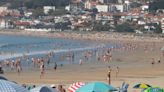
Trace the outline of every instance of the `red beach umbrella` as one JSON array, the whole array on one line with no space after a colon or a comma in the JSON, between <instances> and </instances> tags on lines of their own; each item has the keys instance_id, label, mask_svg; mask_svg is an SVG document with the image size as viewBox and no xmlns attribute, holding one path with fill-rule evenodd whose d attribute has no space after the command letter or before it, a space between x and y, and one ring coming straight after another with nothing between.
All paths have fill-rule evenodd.
<instances>
[{"instance_id":1,"label":"red beach umbrella","mask_svg":"<svg viewBox=\"0 0 164 92\"><path fill-rule=\"evenodd\" d=\"M75 82L77 83L73 83L68 89L68 92L76 92L74 91L81 87L85 85L83 82Z\"/></svg>"}]
</instances>

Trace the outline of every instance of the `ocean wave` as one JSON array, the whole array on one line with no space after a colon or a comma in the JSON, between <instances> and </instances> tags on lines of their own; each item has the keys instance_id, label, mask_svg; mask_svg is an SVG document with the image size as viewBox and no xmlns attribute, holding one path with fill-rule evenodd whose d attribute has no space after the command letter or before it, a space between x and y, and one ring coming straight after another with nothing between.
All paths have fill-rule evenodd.
<instances>
[{"instance_id":1,"label":"ocean wave","mask_svg":"<svg viewBox=\"0 0 164 92\"><path fill-rule=\"evenodd\" d=\"M39 51L35 51L27 53L17 53L10 55L12 54L4 55L0 55L0 60L11 59L12 58L23 57L24 55L29 56L37 55L41 55L44 54L42 55L47 54L50 52L57 53L63 53L73 51L79 51L92 50L105 47L104 43L103 45L96 46L92 47L78 48L66 49L52 50Z\"/></svg>"},{"instance_id":2,"label":"ocean wave","mask_svg":"<svg viewBox=\"0 0 164 92\"><path fill-rule=\"evenodd\" d=\"M45 44L49 44L53 42L35 42L33 43L8 43L0 44L0 48L4 48L17 47L21 47L34 46L39 46Z\"/></svg>"},{"instance_id":3,"label":"ocean wave","mask_svg":"<svg viewBox=\"0 0 164 92\"><path fill-rule=\"evenodd\" d=\"M3 48L8 46L8 44L0 44L0 48Z\"/></svg>"}]
</instances>

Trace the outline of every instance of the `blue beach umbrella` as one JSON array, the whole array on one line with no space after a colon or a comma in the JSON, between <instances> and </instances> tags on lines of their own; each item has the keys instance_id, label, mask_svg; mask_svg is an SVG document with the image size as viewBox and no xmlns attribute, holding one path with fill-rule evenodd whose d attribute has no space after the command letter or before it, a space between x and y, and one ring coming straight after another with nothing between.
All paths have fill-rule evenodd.
<instances>
[{"instance_id":1,"label":"blue beach umbrella","mask_svg":"<svg viewBox=\"0 0 164 92\"><path fill-rule=\"evenodd\" d=\"M19 86L19 85L9 81L4 80L0 80L0 92L29 92L29 91L21 86Z\"/></svg>"},{"instance_id":2,"label":"blue beach umbrella","mask_svg":"<svg viewBox=\"0 0 164 92\"><path fill-rule=\"evenodd\" d=\"M106 83L98 82L93 82L88 84L87 84L81 87L74 92L109 92L116 91L118 90L110 85L104 84Z\"/></svg>"},{"instance_id":3,"label":"blue beach umbrella","mask_svg":"<svg viewBox=\"0 0 164 92\"><path fill-rule=\"evenodd\" d=\"M0 80L7 80L5 77L1 76L0 75Z\"/></svg>"}]
</instances>

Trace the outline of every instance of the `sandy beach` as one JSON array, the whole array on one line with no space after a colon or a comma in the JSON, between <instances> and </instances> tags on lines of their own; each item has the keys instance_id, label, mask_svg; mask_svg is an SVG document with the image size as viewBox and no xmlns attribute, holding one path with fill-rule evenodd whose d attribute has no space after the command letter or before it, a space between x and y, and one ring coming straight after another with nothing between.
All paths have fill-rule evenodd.
<instances>
[{"instance_id":1,"label":"sandy beach","mask_svg":"<svg viewBox=\"0 0 164 92\"><path fill-rule=\"evenodd\" d=\"M81 39L95 40L108 41L112 41L121 43L126 45L129 44L136 46L133 50L130 45L130 48L124 49L126 48L112 50L112 60L109 62L101 62L95 61L85 62L81 65L76 64L64 65L63 67L59 67L56 71L52 69L49 69L45 71L46 73L44 77L40 79L39 76L40 71L38 70L24 71L19 75L15 72L5 72L4 76L10 80L16 81L20 84L34 84L38 85L45 84L51 85L49 84L60 84L64 85L66 89L67 89L70 84L79 81L85 82L96 81L102 81L107 83L107 78L108 66L111 66L112 70L112 75L111 80L113 87L117 87L121 86L122 82L125 82L130 84L129 88L129 92L140 92L140 90L137 90L132 88L134 84L141 83L146 83L155 86L163 87L164 89L164 81L163 83L164 77L164 66L163 68L164 62L164 57L162 52L161 49L164 45L164 38L154 37L156 38L148 37L140 37L132 35L113 34L99 33L86 34L63 32L52 33L38 32L40 33L34 32L19 32L19 31L14 33L12 32L6 32L2 31L4 32L0 32L0 34L16 35L37 36L42 36L58 38ZM119 73L117 79L116 76L116 69L117 65L120 68ZM155 61L154 65L151 64L152 60L153 57ZM160 58L161 62L159 63L158 61ZM145 46L147 47L145 51Z\"/></svg>"}]
</instances>

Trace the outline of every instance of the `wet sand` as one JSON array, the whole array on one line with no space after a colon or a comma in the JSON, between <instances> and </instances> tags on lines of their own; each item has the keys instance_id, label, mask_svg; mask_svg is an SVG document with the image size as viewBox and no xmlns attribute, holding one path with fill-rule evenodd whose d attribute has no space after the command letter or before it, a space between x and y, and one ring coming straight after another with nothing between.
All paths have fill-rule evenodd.
<instances>
[{"instance_id":1,"label":"wet sand","mask_svg":"<svg viewBox=\"0 0 164 92\"><path fill-rule=\"evenodd\" d=\"M164 77L164 58L161 53L161 48L164 44L163 38L156 39L152 38L151 39L145 38L147 39L140 40L136 40L130 39L124 41L122 38L119 42L122 43L132 43L139 45L137 49L133 50L116 50L112 52L112 61L110 62L99 62L95 61L88 62L84 62L81 66L77 64L69 65L65 65L62 67L58 67L57 71L56 71L52 69L46 70L46 75L41 80L39 76L40 71L38 70L24 71L20 74L20 76L15 72L7 72L3 75L5 76L10 80L16 81L17 82L21 84L25 83L26 84L34 84L38 85L45 84L62 84L66 86L65 88L67 89L69 85L70 84L74 82L80 81L84 82L97 81L102 81L107 83L107 78L108 66L112 66L112 75L111 80L113 87L117 87L121 86L121 83L125 81L126 82L130 84L129 91L132 92L140 92L140 90L136 90L132 88L133 85L141 82L149 84L155 86L159 86L164 88L164 81L163 83ZM116 68L118 65L120 69L118 77L116 79ZM152 66L151 62L153 57L155 60L155 64ZM148 46L148 50L146 53L144 50L144 46ZM161 63L157 62L160 57L161 59ZM43 36L45 35L41 35L39 36ZM50 34L49 37L51 36Z\"/></svg>"}]
</instances>

